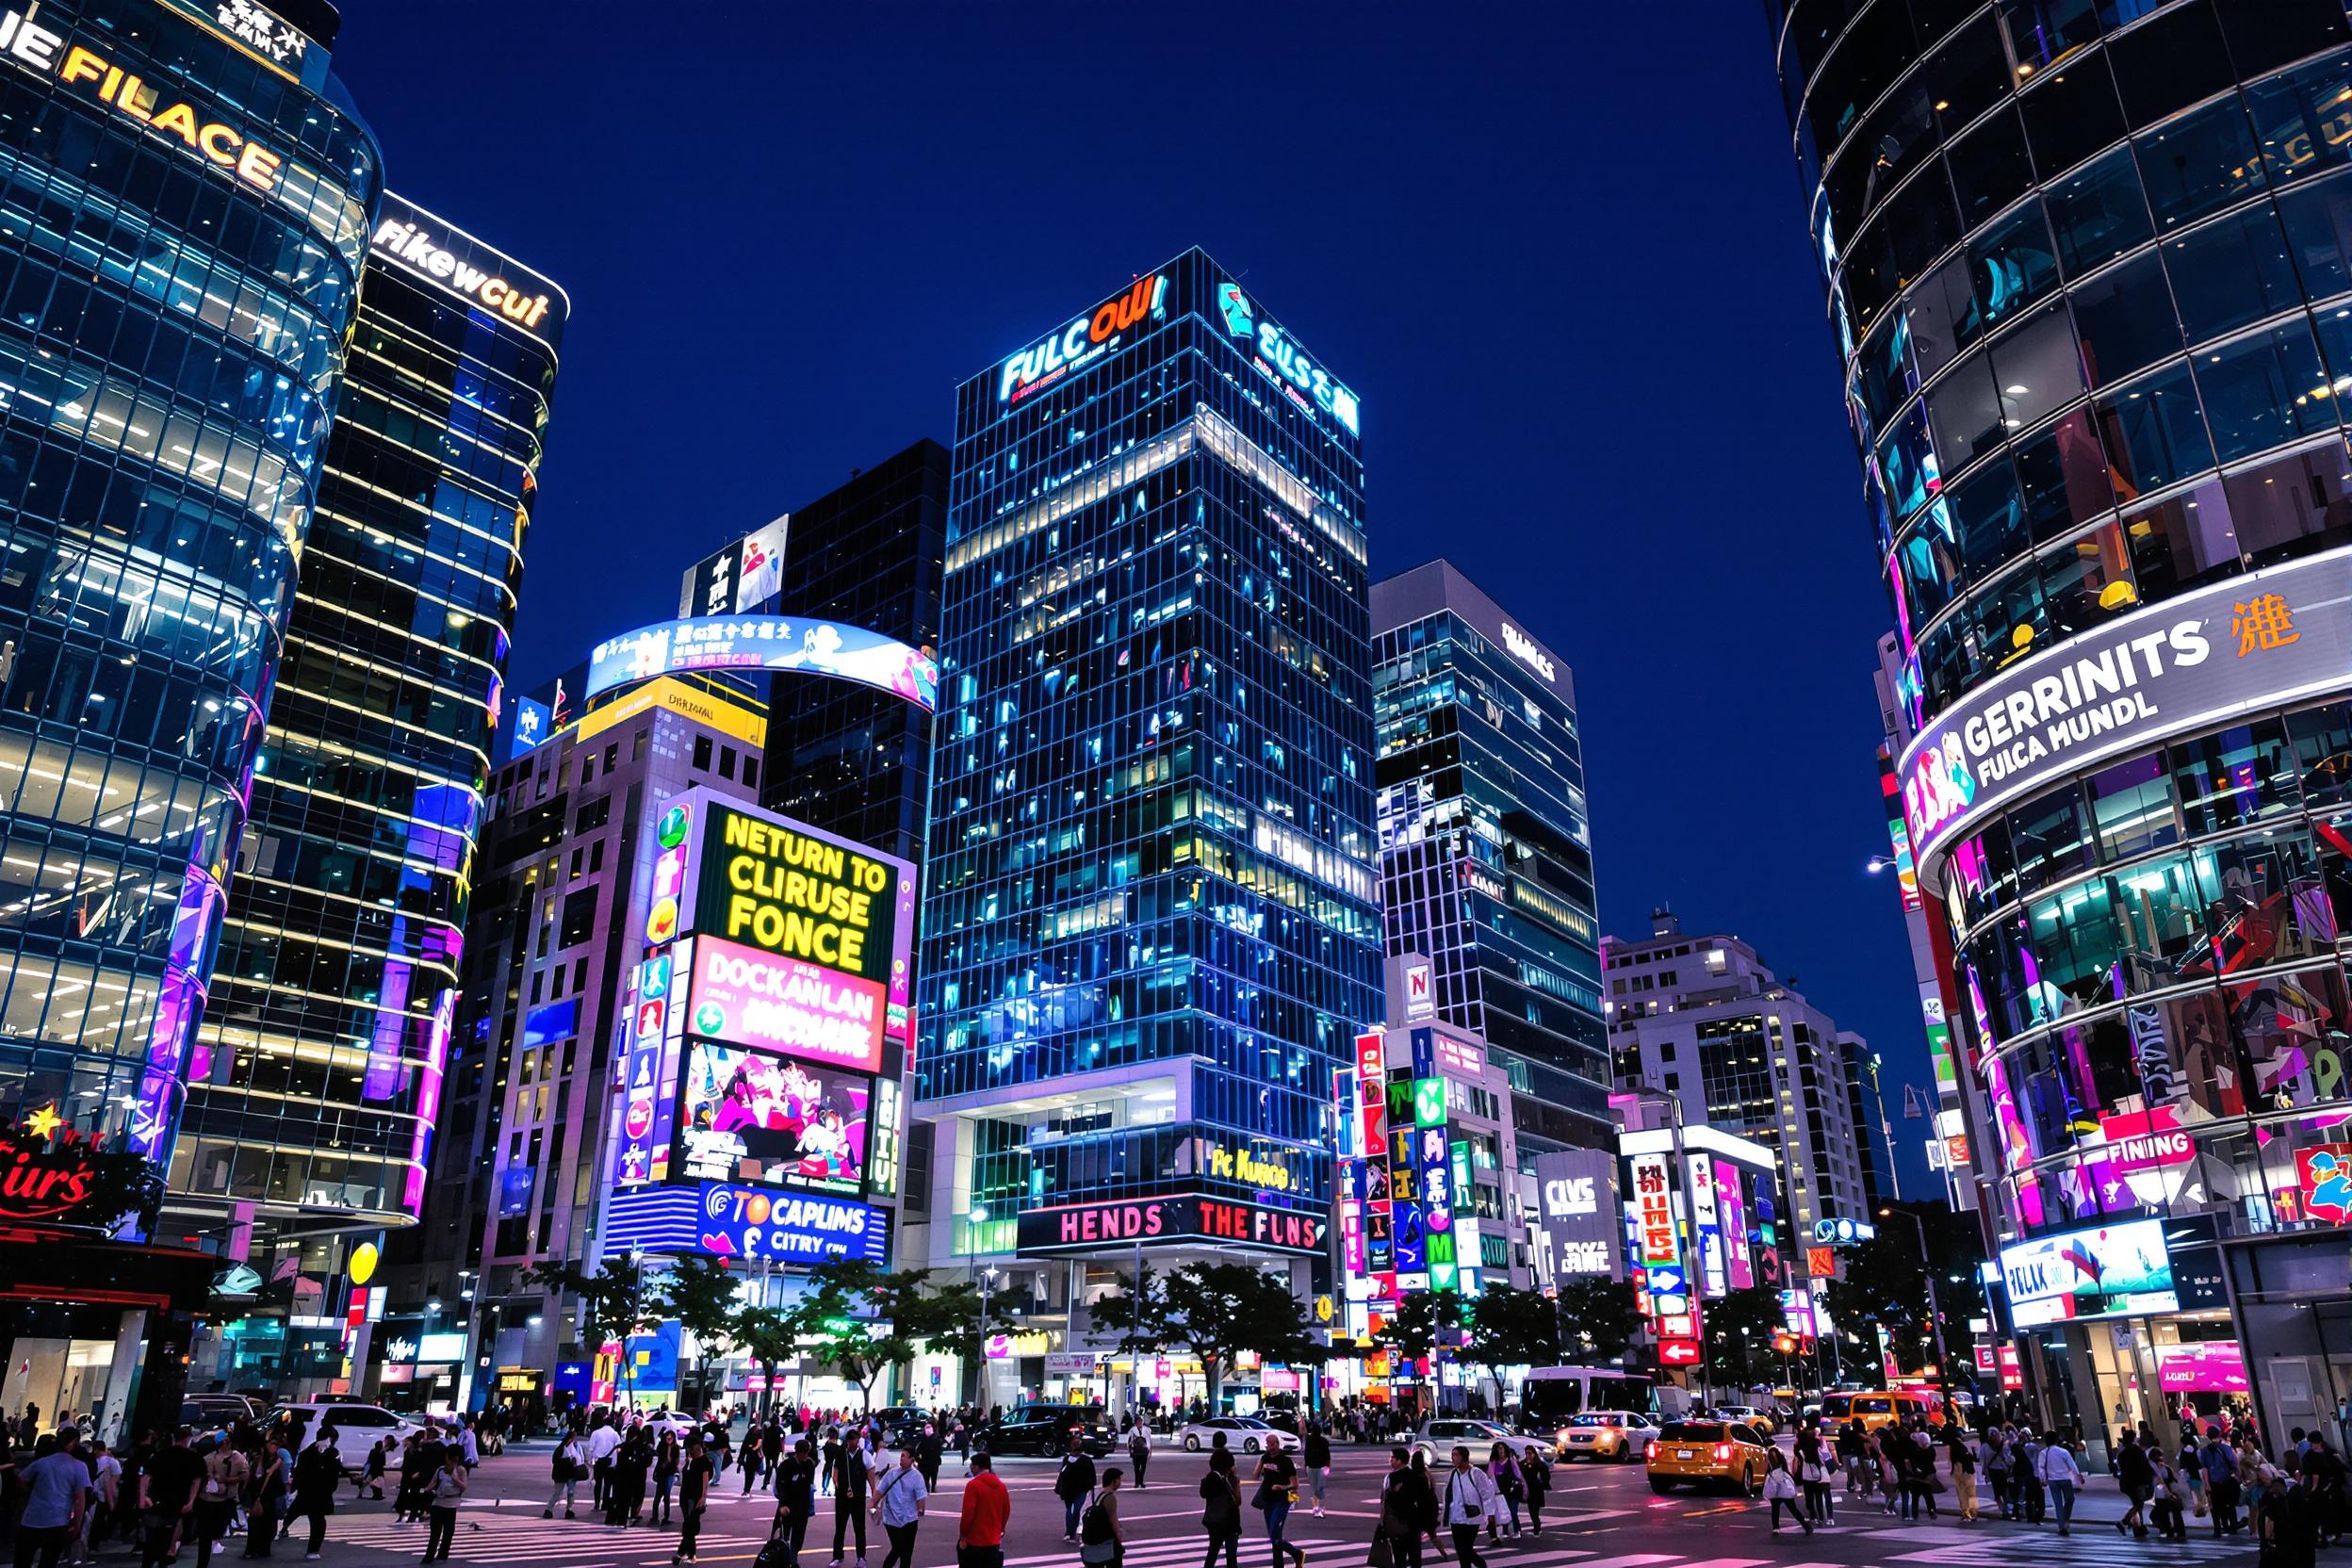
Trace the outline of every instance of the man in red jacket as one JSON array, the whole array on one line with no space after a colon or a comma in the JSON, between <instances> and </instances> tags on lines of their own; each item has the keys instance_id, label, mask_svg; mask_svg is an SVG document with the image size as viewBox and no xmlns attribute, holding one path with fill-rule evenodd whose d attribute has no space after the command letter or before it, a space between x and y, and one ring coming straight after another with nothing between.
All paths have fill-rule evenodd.
<instances>
[{"instance_id":1,"label":"man in red jacket","mask_svg":"<svg viewBox=\"0 0 2352 1568\"><path fill-rule=\"evenodd\" d=\"M1009 1494L1003 1480L994 1475L990 1457L977 1452L971 1457L972 1472L963 1490L956 1540L958 1568L1004 1568L1003 1536L1010 1512Z\"/></svg>"}]
</instances>

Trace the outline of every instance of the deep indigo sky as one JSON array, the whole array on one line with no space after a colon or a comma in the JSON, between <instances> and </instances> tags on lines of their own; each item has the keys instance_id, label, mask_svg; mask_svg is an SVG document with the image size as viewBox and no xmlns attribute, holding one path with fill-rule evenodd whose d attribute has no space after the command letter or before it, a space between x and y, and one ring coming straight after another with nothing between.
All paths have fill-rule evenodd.
<instances>
[{"instance_id":1,"label":"deep indigo sky","mask_svg":"<svg viewBox=\"0 0 2352 1568\"><path fill-rule=\"evenodd\" d=\"M1692 931L1730 929L1888 1056L1891 1080L1930 1081L1894 889L1862 865L1886 847L1874 763L1873 641L1885 618L1761 11L1754 0L1668 6L1250 5L1223 11L1132 4L647 6L349 0L335 63L383 140L392 187L564 283L573 302L527 565L514 673L525 687L580 657L596 636L671 614L685 564L924 434L951 438L954 386L1193 242L1205 247L1361 395L1375 572L1446 554L1576 666L1605 929L1642 935L1653 903L1670 902ZM1908 1181L1925 1171L1896 1100Z\"/></svg>"}]
</instances>

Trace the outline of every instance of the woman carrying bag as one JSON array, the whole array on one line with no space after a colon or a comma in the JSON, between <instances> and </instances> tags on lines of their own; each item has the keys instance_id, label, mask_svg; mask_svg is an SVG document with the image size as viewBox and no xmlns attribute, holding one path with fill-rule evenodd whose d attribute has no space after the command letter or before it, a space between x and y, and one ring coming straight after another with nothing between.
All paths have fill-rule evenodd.
<instances>
[{"instance_id":1,"label":"woman carrying bag","mask_svg":"<svg viewBox=\"0 0 2352 1568\"><path fill-rule=\"evenodd\" d=\"M1215 1568L1221 1548L1227 1568L1238 1568L1238 1541L1241 1530L1240 1496L1230 1449L1217 1449L1211 1455L1210 1465L1200 1485L1200 1494L1205 1504L1200 1521L1209 1540L1202 1568Z\"/></svg>"}]
</instances>

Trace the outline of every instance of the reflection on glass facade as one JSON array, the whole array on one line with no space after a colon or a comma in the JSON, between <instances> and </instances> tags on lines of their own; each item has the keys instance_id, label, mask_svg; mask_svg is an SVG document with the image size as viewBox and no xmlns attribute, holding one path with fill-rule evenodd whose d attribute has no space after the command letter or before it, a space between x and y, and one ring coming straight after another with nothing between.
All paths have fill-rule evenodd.
<instances>
[{"instance_id":1,"label":"reflection on glass facade","mask_svg":"<svg viewBox=\"0 0 2352 1568\"><path fill-rule=\"evenodd\" d=\"M2352 380L2352 175L2339 102L2352 95L2352 36L2341 0L2145 3L1795 0L1780 6L1779 61L1896 628L1906 729L1930 723L1999 679L2013 715L2071 700L2067 640L2117 621L2164 639L2184 615L2239 662L2294 629L2261 618L2320 607L2265 597L2279 567L2352 544L2352 466L2341 420ZM2197 719L2157 699L2083 766L2024 761L2034 786L1922 856L1919 880L1951 917L1955 1031L1993 1148L1974 1151L2005 1238L2150 1217L2174 1226L2180 1313L2154 1321L2152 1344L2231 1335L2322 1369L2352 1350L2341 1210L2313 1200L2313 1160L2345 1138L2344 921L2352 913L2352 710L2323 684L2269 693L2259 662L2228 662L2246 700ZM2155 1397L2149 1347L2068 1328L2059 1377L2082 1408ZM2255 1381L2266 1422L2283 1430L2302 1398L2327 1410L2352 1388L2329 1371L2310 1391L2262 1369ZM2180 1235L2218 1236L2236 1287L2236 1310L2189 1288ZM2333 555L2308 569L2352 582L2352 557ZM2217 620L2184 595L2219 583Z\"/></svg>"},{"instance_id":2,"label":"reflection on glass facade","mask_svg":"<svg viewBox=\"0 0 2352 1568\"><path fill-rule=\"evenodd\" d=\"M1600 999L1600 963L1589 822L1572 672L1449 564L1438 560L1373 585L1376 765L1387 953L1429 956L1438 1017L1481 1036L1504 1062L1519 1093L1515 1118L1523 1157L1569 1145L1599 1147L1611 1131L1607 1101L1612 1075Z\"/></svg>"},{"instance_id":3,"label":"reflection on glass facade","mask_svg":"<svg viewBox=\"0 0 2352 1568\"><path fill-rule=\"evenodd\" d=\"M0 90L0 1112L10 1124L47 1105L90 1136L169 1160L198 1043L222 907L312 510L379 179L379 150L318 57L300 77L168 7L136 0L62 0L9 16Z\"/></svg>"},{"instance_id":4,"label":"reflection on glass facade","mask_svg":"<svg viewBox=\"0 0 2352 1568\"><path fill-rule=\"evenodd\" d=\"M963 384L958 396L922 956L918 1096L962 1113L939 1137L957 1204L941 1255L1012 1248L1018 1208L1147 1195L1209 1193L1328 1216L1333 1078L1357 1028L1380 1017L1365 555L1356 398L1202 253L1192 250ZM1269 1191L1260 1161L1284 1168L1290 1186ZM990 1216L974 1237L969 1210Z\"/></svg>"},{"instance_id":5,"label":"reflection on glass facade","mask_svg":"<svg viewBox=\"0 0 2352 1568\"><path fill-rule=\"evenodd\" d=\"M873 631L937 654L950 460L947 449L926 438L792 514L774 611L825 618ZM772 810L913 862L922 860L929 773L931 714L895 694L811 673L783 673L769 685L769 744L762 804Z\"/></svg>"},{"instance_id":6,"label":"reflection on glass facade","mask_svg":"<svg viewBox=\"0 0 2352 1568\"><path fill-rule=\"evenodd\" d=\"M380 1227L415 1219L446 1064L466 903L540 451L565 304L558 287L390 193L377 215L343 392L259 759L172 1183L173 1207L215 1215L249 1203L266 1218Z\"/></svg>"}]
</instances>

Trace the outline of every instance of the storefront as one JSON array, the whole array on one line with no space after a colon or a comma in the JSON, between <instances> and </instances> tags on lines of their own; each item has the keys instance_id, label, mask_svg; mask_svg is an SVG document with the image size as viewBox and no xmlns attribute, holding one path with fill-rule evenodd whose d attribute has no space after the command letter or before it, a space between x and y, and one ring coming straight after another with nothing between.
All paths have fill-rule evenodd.
<instances>
[{"instance_id":1,"label":"storefront","mask_svg":"<svg viewBox=\"0 0 2352 1568\"><path fill-rule=\"evenodd\" d=\"M63 1412L84 1418L85 1433L119 1445L142 1429L175 1424L194 1320L204 1302L216 1259L191 1250L90 1239L41 1230L0 1230L0 1246L10 1253L10 1277L0 1288L1 1408L13 1414L37 1406L44 1429Z\"/></svg>"}]
</instances>

